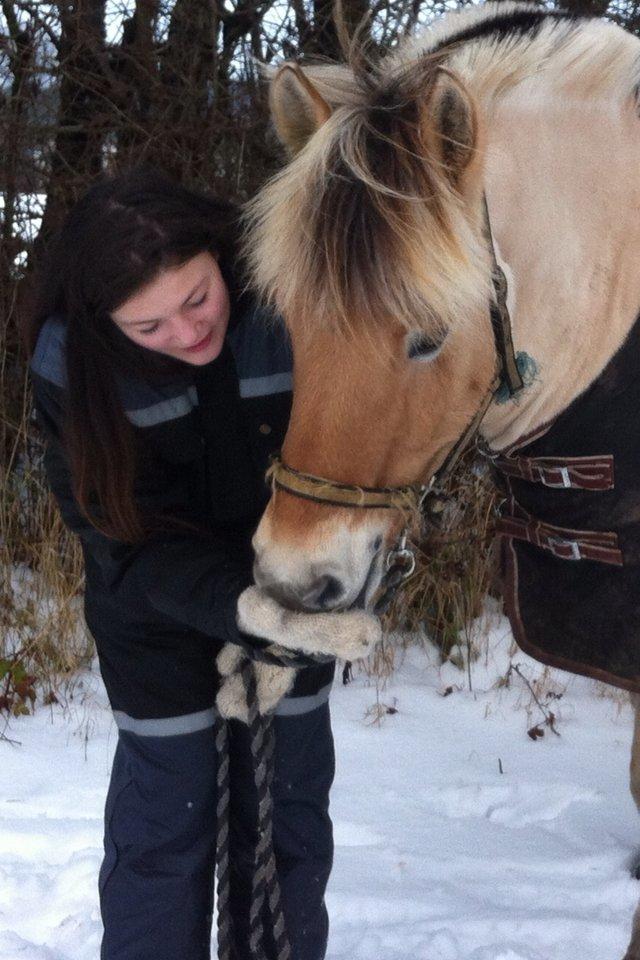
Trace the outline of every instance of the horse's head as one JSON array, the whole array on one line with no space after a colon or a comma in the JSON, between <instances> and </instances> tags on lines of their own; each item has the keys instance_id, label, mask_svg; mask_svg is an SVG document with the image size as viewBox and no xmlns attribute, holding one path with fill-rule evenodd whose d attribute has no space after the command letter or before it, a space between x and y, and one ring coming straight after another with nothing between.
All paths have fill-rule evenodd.
<instances>
[{"instance_id":1,"label":"horse's head","mask_svg":"<svg viewBox=\"0 0 640 960\"><path fill-rule=\"evenodd\" d=\"M495 373L495 351L489 315L491 265L483 230L481 133L474 104L459 80L431 57L386 77L380 74L310 71L313 80L296 67L283 66L272 83L271 98L275 124L294 157L258 197L252 206L249 251L256 286L273 302L288 326L294 350L294 402L281 459L296 471L348 485L377 488L411 484L433 475L486 396ZM353 507L315 501L277 487L255 536L256 581L284 603L308 609L335 609L370 601L382 577L384 556L405 523L401 510Z\"/></svg>"}]
</instances>

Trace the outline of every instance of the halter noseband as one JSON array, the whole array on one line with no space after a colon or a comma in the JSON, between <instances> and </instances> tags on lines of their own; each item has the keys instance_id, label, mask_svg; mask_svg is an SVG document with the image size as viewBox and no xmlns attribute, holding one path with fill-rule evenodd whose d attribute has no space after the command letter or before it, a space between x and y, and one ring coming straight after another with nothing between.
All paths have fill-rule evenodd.
<instances>
[{"instance_id":1,"label":"halter noseband","mask_svg":"<svg viewBox=\"0 0 640 960\"><path fill-rule=\"evenodd\" d=\"M492 280L495 296L489 307L497 360L496 374L488 391L470 422L455 443L442 464L428 482L395 487L374 488L345 484L299 471L284 463L279 456L274 456L267 477L275 488L281 489L297 497L332 506L362 509L398 509L406 516L421 516L432 521L441 513L444 506L443 485L477 432L497 390L506 388L509 396L514 396L524 385L518 366L513 345L510 317L506 301L508 289L506 277L497 260L490 222L486 196L483 196L484 228L492 263ZM377 612L382 612L381 605L386 609L400 583L415 570L415 555L405 544L409 525L405 524L398 542L386 557L386 571L381 586L384 592L376 607Z\"/></svg>"},{"instance_id":2,"label":"halter noseband","mask_svg":"<svg viewBox=\"0 0 640 960\"><path fill-rule=\"evenodd\" d=\"M429 487L421 484L392 487L371 488L334 482L311 474L306 474L296 470L283 462L279 455L273 455L267 477L275 486L301 498L334 506L362 509L396 509L406 512L414 512L422 507L425 498L429 491Z\"/></svg>"}]
</instances>

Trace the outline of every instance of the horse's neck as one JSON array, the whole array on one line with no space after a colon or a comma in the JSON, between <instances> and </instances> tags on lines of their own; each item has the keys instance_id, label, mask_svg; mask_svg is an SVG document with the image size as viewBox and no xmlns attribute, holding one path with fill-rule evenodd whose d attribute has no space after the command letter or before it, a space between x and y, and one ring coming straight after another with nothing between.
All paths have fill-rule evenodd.
<instances>
[{"instance_id":1,"label":"horse's neck","mask_svg":"<svg viewBox=\"0 0 640 960\"><path fill-rule=\"evenodd\" d=\"M487 150L485 184L498 257L509 279L509 298L515 349L531 356L538 370L535 381L514 401L492 405L481 430L491 445L499 449L555 417L591 384L623 342L640 309L640 124L633 102L628 105L529 99L522 92L499 105L493 118Z\"/></svg>"}]
</instances>

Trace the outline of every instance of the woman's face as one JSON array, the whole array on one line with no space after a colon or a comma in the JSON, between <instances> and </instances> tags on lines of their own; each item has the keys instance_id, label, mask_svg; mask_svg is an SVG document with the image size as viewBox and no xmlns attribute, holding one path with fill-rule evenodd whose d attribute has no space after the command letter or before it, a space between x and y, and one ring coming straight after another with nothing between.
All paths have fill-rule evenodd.
<instances>
[{"instance_id":1,"label":"woman's face","mask_svg":"<svg viewBox=\"0 0 640 960\"><path fill-rule=\"evenodd\" d=\"M205 365L217 357L221 351L228 324L230 308L228 291L215 258L210 252L202 252L180 266L163 270L149 283L128 299L112 314L112 319L129 338L139 345L197 366Z\"/></svg>"}]
</instances>

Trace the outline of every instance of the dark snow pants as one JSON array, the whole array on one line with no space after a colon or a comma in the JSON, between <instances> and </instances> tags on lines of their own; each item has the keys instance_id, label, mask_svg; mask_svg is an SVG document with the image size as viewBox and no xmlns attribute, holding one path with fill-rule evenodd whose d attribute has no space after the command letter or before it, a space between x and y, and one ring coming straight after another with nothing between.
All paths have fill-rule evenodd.
<instances>
[{"instance_id":1,"label":"dark snow pants","mask_svg":"<svg viewBox=\"0 0 640 960\"><path fill-rule=\"evenodd\" d=\"M216 753L212 726L195 732L164 736L146 735L120 730L105 814L105 856L100 876L101 907L105 931L100 960L207 960L216 949L210 945L213 895L216 793ZM274 791L274 845L293 960L324 960L329 926L323 896L332 864L332 830L328 812L328 795L334 772L334 754L327 703L301 715L275 717L276 747ZM255 839L255 791L247 727L234 721L231 726L232 801L230 855L232 874L232 911L234 927L234 960L254 960L248 945L248 920ZM267 960L275 958L274 945L266 940Z\"/></svg>"}]
</instances>

